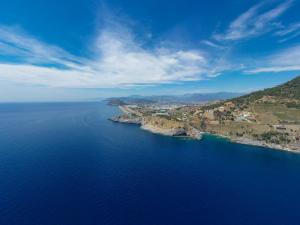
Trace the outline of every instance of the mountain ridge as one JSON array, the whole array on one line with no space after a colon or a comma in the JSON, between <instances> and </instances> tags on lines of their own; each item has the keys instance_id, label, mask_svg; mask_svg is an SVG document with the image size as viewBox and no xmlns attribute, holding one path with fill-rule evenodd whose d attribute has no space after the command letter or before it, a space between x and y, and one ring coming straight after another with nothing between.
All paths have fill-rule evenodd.
<instances>
[{"instance_id":1,"label":"mountain ridge","mask_svg":"<svg viewBox=\"0 0 300 225\"><path fill-rule=\"evenodd\" d=\"M115 97L106 99L106 100L109 104L114 103L112 104L119 102L118 104L162 104L169 103L192 104L196 104L205 103L213 101L218 101L228 99L234 97L240 96L244 93L226 92L215 92L211 93L189 93L181 95L153 95L147 96L137 95L133 95L125 97Z\"/></svg>"}]
</instances>

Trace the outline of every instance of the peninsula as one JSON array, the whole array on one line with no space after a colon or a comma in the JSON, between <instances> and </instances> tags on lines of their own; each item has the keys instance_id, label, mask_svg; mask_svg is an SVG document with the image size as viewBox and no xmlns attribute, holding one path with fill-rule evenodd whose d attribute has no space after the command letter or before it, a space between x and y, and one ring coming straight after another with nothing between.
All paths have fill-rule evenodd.
<instances>
[{"instance_id":1,"label":"peninsula","mask_svg":"<svg viewBox=\"0 0 300 225\"><path fill-rule=\"evenodd\" d=\"M203 104L177 104L171 103L157 104L149 102L136 104L127 104L119 100L114 99L114 102L108 102L119 106L124 114L110 119L117 122L141 124L141 128L156 133L171 136L183 136L197 139L201 139L203 133L207 133L225 137L234 142L268 147L277 149L300 152L300 75L298 77L282 85L227 100L214 101Z\"/></svg>"}]
</instances>

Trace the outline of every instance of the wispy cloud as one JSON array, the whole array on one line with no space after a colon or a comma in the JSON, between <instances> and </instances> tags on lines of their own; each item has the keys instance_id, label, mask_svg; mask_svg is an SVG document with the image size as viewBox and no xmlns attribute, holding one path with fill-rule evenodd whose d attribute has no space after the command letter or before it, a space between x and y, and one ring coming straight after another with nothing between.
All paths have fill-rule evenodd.
<instances>
[{"instance_id":1,"label":"wispy cloud","mask_svg":"<svg viewBox=\"0 0 300 225\"><path fill-rule=\"evenodd\" d=\"M300 71L300 45L296 45L296 46L280 51L272 55L265 58L258 60L260 61L256 64L255 68L245 70L246 73L250 73L252 74L256 73L273 72L294 71Z\"/></svg>"},{"instance_id":2,"label":"wispy cloud","mask_svg":"<svg viewBox=\"0 0 300 225\"><path fill-rule=\"evenodd\" d=\"M0 51L2 56L10 56L10 60L0 62L0 79L22 83L37 85L43 85L55 87L87 88L91 87L95 88L118 87L129 85L139 85L156 84L185 81L198 80L203 79L215 72L216 68L212 69L210 55L207 53L198 49L176 49L159 46L149 49L144 48L142 44L137 41L132 31L126 27L116 23L118 27L112 26L107 26L100 30L95 42L90 44L94 50L93 57L88 58L82 58L75 56L56 46L49 45L21 32L17 29L5 27L0 27ZM13 64L11 58L16 59Z\"/></svg>"},{"instance_id":3,"label":"wispy cloud","mask_svg":"<svg viewBox=\"0 0 300 225\"><path fill-rule=\"evenodd\" d=\"M292 66L277 66L261 67L257 68L248 70L246 71L245 72L249 74L266 73L271 73L269 72L275 73L279 72L294 71L300 71L300 66L294 65Z\"/></svg>"},{"instance_id":4,"label":"wispy cloud","mask_svg":"<svg viewBox=\"0 0 300 225\"><path fill-rule=\"evenodd\" d=\"M225 49L225 46L223 46L214 42L210 40L202 40L201 43L207 46L218 49Z\"/></svg>"},{"instance_id":5,"label":"wispy cloud","mask_svg":"<svg viewBox=\"0 0 300 225\"><path fill-rule=\"evenodd\" d=\"M237 40L246 39L264 34L276 28L281 27L277 20L285 11L291 7L293 0L288 0L280 4L275 7L266 10L266 2L260 3L252 7L243 13L239 16L232 22L224 33L214 34L214 39L221 41L225 40L226 41L233 41Z\"/></svg>"},{"instance_id":6,"label":"wispy cloud","mask_svg":"<svg viewBox=\"0 0 300 225\"><path fill-rule=\"evenodd\" d=\"M47 63L68 64L69 66L73 65L70 63L78 63L83 60L70 54L59 47L50 45L37 40L33 37L24 33L20 28L0 26L0 55L19 57L20 59L29 63Z\"/></svg>"},{"instance_id":7,"label":"wispy cloud","mask_svg":"<svg viewBox=\"0 0 300 225\"><path fill-rule=\"evenodd\" d=\"M276 32L275 31L275 35L280 37L282 38L278 41L281 42L285 42L298 36L300 36L300 22L292 24L291 24L281 29Z\"/></svg>"}]
</instances>

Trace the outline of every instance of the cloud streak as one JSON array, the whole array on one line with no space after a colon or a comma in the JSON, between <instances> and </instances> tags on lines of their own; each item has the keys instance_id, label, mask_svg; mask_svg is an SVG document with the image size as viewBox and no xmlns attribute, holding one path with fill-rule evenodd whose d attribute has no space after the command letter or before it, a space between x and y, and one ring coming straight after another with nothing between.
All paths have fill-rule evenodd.
<instances>
[{"instance_id":1,"label":"cloud streak","mask_svg":"<svg viewBox=\"0 0 300 225\"><path fill-rule=\"evenodd\" d=\"M300 71L300 45L296 45L296 46L280 51L274 54L263 59L259 59L264 63L257 63L256 67L252 69L245 70L246 73L254 74L259 73L274 72L295 71Z\"/></svg>"},{"instance_id":2,"label":"cloud streak","mask_svg":"<svg viewBox=\"0 0 300 225\"><path fill-rule=\"evenodd\" d=\"M275 35L280 37L283 38L279 40L280 43L285 42L292 39L297 37L300 36L300 22L296 23L295 23L288 25L288 26L281 29L276 32L275 31Z\"/></svg>"},{"instance_id":3,"label":"cloud streak","mask_svg":"<svg viewBox=\"0 0 300 225\"><path fill-rule=\"evenodd\" d=\"M234 20L229 26L227 30L223 33L214 35L214 39L221 41L234 41L239 40L246 39L264 34L276 28L281 25L275 21L288 9L290 8L293 2L292 0L288 0L272 8L265 11L266 2L260 3L252 7L243 13Z\"/></svg>"},{"instance_id":4,"label":"cloud streak","mask_svg":"<svg viewBox=\"0 0 300 225\"><path fill-rule=\"evenodd\" d=\"M24 32L17 28L8 27L0 26L0 55L12 56L17 57L21 60L28 63L47 63L68 64L69 66L73 65L71 63L77 64L83 60L70 54L64 50L56 46L49 45L45 43L41 42L34 38L24 33Z\"/></svg>"}]
</instances>

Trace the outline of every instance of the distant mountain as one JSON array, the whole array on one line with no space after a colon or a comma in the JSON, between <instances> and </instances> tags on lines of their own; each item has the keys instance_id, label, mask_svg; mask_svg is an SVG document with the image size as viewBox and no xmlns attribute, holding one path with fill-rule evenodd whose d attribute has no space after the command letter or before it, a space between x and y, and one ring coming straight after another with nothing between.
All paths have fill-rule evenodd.
<instances>
[{"instance_id":1,"label":"distant mountain","mask_svg":"<svg viewBox=\"0 0 300 225\"><path fill-rule=\"evenodd\" d=\"M200 93L190 94L186 94L178 98L182 100L181 101L185 102L198 103L221 100L224 100L236 97L243 95L243 93L224 92L218 92L216 93Z\"/></svg>"},{"instance_id":2,"label":"distant mountain","mask_svg":"<svg viewBox=\"0 0 300 225\"><path fill-rule=\"evenodd\" d=\"M131 104L155 104L153 103L160 104L174 103L187 104L197 104L209 102L213 101L224 100L240 96L242 95L241 93L219 92L215 93L198 93L179 95L160 95L146 96L134 95L126 97L122 97L112 98L107 99L107 102L112 105Z\"/></svg>"}]
</instances>

